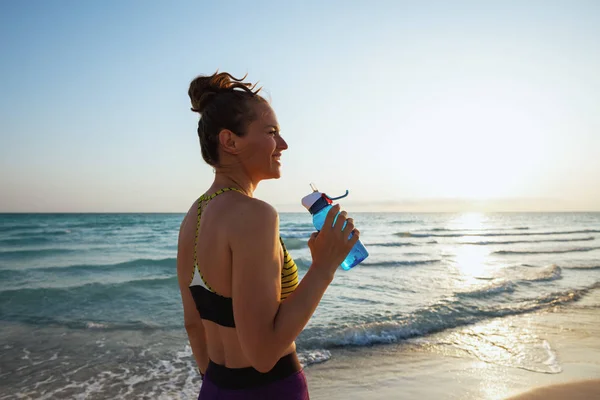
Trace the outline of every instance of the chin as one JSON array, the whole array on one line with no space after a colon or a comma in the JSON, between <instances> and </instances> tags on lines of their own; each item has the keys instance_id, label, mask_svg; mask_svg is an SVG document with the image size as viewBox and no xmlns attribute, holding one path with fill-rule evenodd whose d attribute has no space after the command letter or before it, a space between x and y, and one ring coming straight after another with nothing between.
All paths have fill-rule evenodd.
<instances>
[{"instance_id":1,"label":"chin","mask_svg":"<svg viewBox=\"0 0 600 400\"><path fill-rule=\"evenodd\" d=\"M281 167L280 165L276 165L271 168L270 169L268 173L267 172L268 178L266 179L279 179L281 176Z\"/></svg>"},{"instance_id":2,"label":"chin","mask_svg":"<svg viewBox=\"0 0 600 400\"><path fill-rule=\"evenodd\" d=\"M269 179L279 179L281 177L281 173L279 171L275 173L270 175Z\"/></svg>"},{"instance_id":3,"label":"chin","mask_svg":"<svg viewBox=\"0 0 600 400\"><path fill-rule=\"evenodd\" d=\"M268 180L279 179L281 176L281 172L279 171L270 171L267 173L261 175L260 181L264 180Z\"/></svg>"}]
</instances>

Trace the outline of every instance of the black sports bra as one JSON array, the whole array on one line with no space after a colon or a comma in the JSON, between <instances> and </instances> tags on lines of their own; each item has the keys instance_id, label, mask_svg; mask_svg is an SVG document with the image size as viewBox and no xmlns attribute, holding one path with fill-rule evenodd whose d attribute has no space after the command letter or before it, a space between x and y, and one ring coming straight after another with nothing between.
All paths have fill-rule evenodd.
<instances>
[{"instance_id":1,"label":"black sports bra","mask_svg":"<svg viewBox=\"0 0 600 400\"><path fill-rule=\"evenodd\" d=\"M233 311L232 298L222 296L215 292L205 280L200 271L197 260L197 242L202 210L201 204L205 201L208 202L221 193L232 190L239 191L239 189L233 188L224 188L210 195L204 195L199 198L198 203L198 214L196 230L194 254L194 265L192 278L189 285L190 290L198 311L202 319L206 319L226 327L235 327ZM281 236L280 241L284 254L284 264L281 275L281 300L287 298L295 289L298 285L299 278L296 264L287 250Z\"/></svg>"}]
</instances>

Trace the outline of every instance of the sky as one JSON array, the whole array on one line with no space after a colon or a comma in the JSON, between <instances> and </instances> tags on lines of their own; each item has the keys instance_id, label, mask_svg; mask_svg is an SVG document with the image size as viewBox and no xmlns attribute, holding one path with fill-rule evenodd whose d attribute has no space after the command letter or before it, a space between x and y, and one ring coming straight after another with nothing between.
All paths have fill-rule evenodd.
<instances>
[{"instance_id":1,"label":"sky","mask_svg":"<svg viewBox=\"0 0 600 400\"><path fill-rule=\"evenodd\" d=\"M600 211L600 1L332 1L274 2L132 1L32 1L0 3L0 212L184 212L212 184L214 170L202 161L196 130L199 116L191 111L187 92L191 79L220 70L259 84L275 111L289 149L282 154L282 179L261 182L255 194L281 211L304 211L299 200L311 191L310 182L333 197L350 190L342 205L351 211Z\"/></svg>"}]
</instances>

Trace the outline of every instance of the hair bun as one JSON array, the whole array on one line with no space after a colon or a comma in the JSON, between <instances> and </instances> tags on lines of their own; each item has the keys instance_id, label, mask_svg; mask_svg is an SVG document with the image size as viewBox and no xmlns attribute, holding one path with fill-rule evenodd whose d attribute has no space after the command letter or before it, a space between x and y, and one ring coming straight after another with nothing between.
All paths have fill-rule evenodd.
<instances>
[{"instance_id":1,"label":"hair bun","mask_svg":"<svg viewBox=\"0 0 600 400\"><path fill-rule=\"evenodd\" d=\"M217 72L210 76L198 76L191 82L188 92L192 106L191 110L195 112L202 113L206 107L217 94L227 92L232 92L236 89L241 89L246 92L256 95L260 90L253 91L256 84L247 83L243 82L247 75L240 79L235 78L230 74L225 72L219 73Z\"/></svg>"}]
</instances>

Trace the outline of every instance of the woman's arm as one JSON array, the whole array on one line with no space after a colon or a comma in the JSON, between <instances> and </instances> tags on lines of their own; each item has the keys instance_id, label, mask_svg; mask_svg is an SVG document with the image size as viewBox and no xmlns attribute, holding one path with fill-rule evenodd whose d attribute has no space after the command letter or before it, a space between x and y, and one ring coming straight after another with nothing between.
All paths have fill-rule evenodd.
<instances>
[{"instance_id":1,"label":"woman's arm","mask_svg":"<svg viewBox=\"0 0 600 400\"><path fill-rule=\"evenodd\" d=\"M183 254L193 254L193 244L194 235L188 235L182 234L186 228L184 221L180 230L178 242L177 265L177 272L180 291L183 305L184 317L184 324L189 340L191 348L201 374L204 374L208 365L208 354L204 329L201 318L189 289L189 284L193 271L190 267L193 262L185 258ZM191 237L193 240L183 240L187 237Z\"/></svg>"},{"instance_id":2,"label":"woman's arm","mask_svg":"<svg viewBox=\"0 0 600 400\"><path fill-rule=\"evenodd\" d=\"M271 206L261 202L254 202L236 211L236 231L231 235L232 261L232 285L234 316L239 339L243 350L254 368L262 372L269 371L293 342L308 322L333 278L335 271L358 239L358 232L348 241L348 237L354 226L350 218L343 232L342 225L346 220L345 213L340 214L333 229L332 224L335 216L339 210L339 205L332 208L319 235L317 245L313 234L311 247L313 262L309 270L297 288L284 302L280 302L281 280L281 249L279 241L278 214Z\"/></svg>"}]
</instances>

